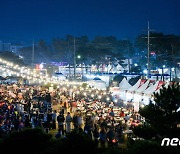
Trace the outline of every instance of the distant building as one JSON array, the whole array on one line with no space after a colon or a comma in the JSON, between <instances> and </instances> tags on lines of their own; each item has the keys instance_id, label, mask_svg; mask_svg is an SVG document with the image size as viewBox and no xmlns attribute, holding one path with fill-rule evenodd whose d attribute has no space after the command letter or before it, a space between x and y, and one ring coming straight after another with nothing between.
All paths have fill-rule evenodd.
<instances>
[{"instance_id":1,"label":"distant building","mask_svg":"<svg viewBox=\"0 0 180 154\"><path fill-rule=\"evenodd\" d=\"M1 41L0 42L0 52L7 51L11 51L15 53L18 53L19 52L22 47L23 49L23 45L19 44L5 43Z\"/></svg>"},{"instance_id":2,"label":"distant building","mask_svg":"<svg viewBox=\"0 0 180 154\"><path fill-rule=\"evenodd\" d=\"M15 53L19 53L20 49L24 47L21 45L11 45L10 47L10 51L14 52Z\"/></svg>"},{"instance_id":3,"label":"distant building","mask_svg":"<svg viewBox=\"0 0 180 154\"><path fill-rule=\"evenodd\" d=\"M11 43L3 43L3 51L12 51L10 50L11 46Z\"/></svg>"}]
</instances>

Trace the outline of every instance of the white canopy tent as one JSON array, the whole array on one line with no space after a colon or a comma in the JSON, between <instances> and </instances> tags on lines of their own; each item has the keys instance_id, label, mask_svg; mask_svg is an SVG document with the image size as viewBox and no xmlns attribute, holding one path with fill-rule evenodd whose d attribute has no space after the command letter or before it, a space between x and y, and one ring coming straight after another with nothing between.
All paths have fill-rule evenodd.
<instances>
[{"instance_id":1,"label":"white canopy tent","mask_svg":"<svg viewBox=\"0 0 180 154\"><path fill-rule=\"evenodd\" d=\"M132 87L128 82L125 77L124 79L123 77L123 80L119 83L120 93L120 99L125 100L126 100L126 90L127 90Z\"/></svg>"},{"instance_id":2,"label":"white canopy tent","mask_svg":"<svg viewBox=\"0 0 180 154\"><path fill-rule=\"evenodd\" d=\"M147 81L136 90L134 96L134 106L136 103L136 107L138 103L139 106L140 102L142 102L143 98L143 93L147 88L150 82L148 79ZM139 107L138 105L137 109Z\"/></svg>"},{"instance_id":3,"label":"white canopy tent","mask_svg":"<svg viewBox=\"0 0 180 154\"><path fill-rule=\"evenodd\" d=\"M148 79L147 81L136 90L136 93L143 93L145 91L148 86L150 82Z\"/></svg>"},{"instance_id":4,"label":"white canopy tent","mask_svg":"<svg viewBox=\"0 0 180 154\"><path fill-rule=\"evenodd\" d=\"M106 86L107 87L105 82L101 80L102 79L95 77L97 78L92 79L94 80L88 81L87 80L87 84L88 84L93 87L100 90L106 90Z\"/></svg>"},{"instance_id":5,"label":"white canopy tent","mask_svg":"<svg viewBox=\"0 0 180 154\"><path fill-rule=\"evenodd\" d=\"M130 101L134 99L134 92L146 81L144 79L140 79L135 83L137 84L135 84L131 87L130 87L126 93L126 101Z\"/></svg>"},{"instance_id":6,"label":"white canopy tent","mask_svg":"<svg viewBox=\"0 0 180 154\"><path fill-rule=\"evenodd\" d=\"M157 81L156 83L152 85L144 91L144 95L142 97L142 102L144 105L148 105L150 102L150 100L153 100L153 93L157 91L161 88L164 83L163 81Z\"/></svg>"},{"instance_id":7,"label":"white canopy tent","mask_svg":"<svg viewBox=\"0 0 180 154\"><path fill-rule=\"evenodd\" d=\"M130 92L132 92L139 88L141 81L141 79L140 79L135 83L137 84L135 84L127 90Z\"/></svg>"},{"instance_id":8,"label":"white canopy tent","mask_svg":"<svg viewBox=\"0 0 180 154\"><path fill-rule=\"evenodd\" d=\"M132 87L128 82L125 77L124 79L123 77L123 79L119 84L120 91L125 91Z\"/></svg>"},{"instance_id":9,"label":"white canopy tent","mask_svg":"<svg viewBox=\"0 0 180 154\"><path fill-rule=\"evenodd\" d=\"M53 76L53 78L55 78L59 80L59 81L66 80L66 78L62 73L58 72L56 72Z\"/></svg>"},{"instance_id":10,"label":"white canopy tent","mask_svg":"<svg viewBox=\"0 0 180 154\"><path fill-rule=\"evenodd\" d=\"M156 83L152 85L144 91L144 94L151 95L152 94L162 86L164 82L160 81L157 81Z\"/></svg>"},{"instance_id":11,"label":"white canopy tent","mask_svg":"<svg viewBox=\"0 0 180 154\"><path fill-rule=\"evenodd\" d=\"M162 85L164 84L164 87L167 88L168 88L169 84L169 82L167 82L165 83L161 81L161 82L157 87L155 91L155 93L160 93L161 88L162 90Z\"/></svg>"}]
</instances>

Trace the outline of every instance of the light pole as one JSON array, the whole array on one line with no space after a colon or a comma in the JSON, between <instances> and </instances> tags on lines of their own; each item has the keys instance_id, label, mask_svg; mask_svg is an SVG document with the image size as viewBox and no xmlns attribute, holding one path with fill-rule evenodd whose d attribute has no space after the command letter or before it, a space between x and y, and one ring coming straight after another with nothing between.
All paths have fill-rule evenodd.
<instances>
[{"instance_id":1,"label":"light pole","mask_svg":"<svg viewBox=\"0 0 180 154\"><path fill-rule=\"evenodd\" d=\"M131 69L130 64L130 52L128 38L127 40L127 44L128 56L128 72L129 74Z\"/></svg>"},{"instance_id":2,"label":"light pole","mask_svg":"<svg viewBox=\"0 0 180 154\"><path fill-rule=\"evenodd\" d=\"M74 37L74 79L76 79L76 52L75 49L76 51L75 42L76 44L75 39L75 35Z\"/></svg>"},{"instance_id":3,"label":"light pole","mask_svg":"<svg viewBox=\"0 0 180 154\"><path fill-rule=\"evenodd\" d=\"M33 38L32 51L32 59L31 66L32 64L32 69L34 69L34 38Z\"/></svg>"},{"instance_id":4,"label":"light pole","mask_svg":"<svg viewBox=\"0 0 180 154\"><path fill-rule=\"evenodd\" d=\"M150 75L149 77L150 71L150 56L149 58L150 54L150 34L149 21L148 22L148 40L147 47L148 51L147 58L147 76L149 79Z\"/></svg>"},{"instance_id":5,"label":"light pole","mask_svg":"<svg viewBox=\"0 0 180 154\"><path fill-rule=\"evenodd\" d=\"M80 62L81 66L81 74L83 77L83 64L81 63ZM80 59L81 59L81 55L78 55L77 58Z\"/></svg>"},{"instance_id":6,"label":"light pole","mask_svg":"<svg viewBox=\"0 0 180 154\"><path fill-rule=\"evenodd\" d=\"M81 74L83 77L83 68L82 63L80 63L81 67ZM81 59L81 55L79 55L78 54L77 59Z\"/></svg>"}]
</instances>

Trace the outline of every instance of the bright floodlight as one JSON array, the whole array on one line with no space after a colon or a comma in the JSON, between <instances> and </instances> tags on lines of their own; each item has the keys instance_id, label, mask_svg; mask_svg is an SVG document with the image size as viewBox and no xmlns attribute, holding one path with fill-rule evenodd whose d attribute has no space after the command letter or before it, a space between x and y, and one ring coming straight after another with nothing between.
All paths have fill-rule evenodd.
<instances>
[{"instance_id":1,"label":"bright floodlight","mask_svg":"<svg viewBox=\"0 0 180 154\"><path fill-rule=\"evenodd\" d=\"M43 69L43 67L44 67L42 63L39 65L40 70L41 69Z\"/></svg>"},{"instance_id":2,"label":"bright floodlight","mask_svg":"<svg viewBox=\"0 0 180 154\"><path fill-rule=\"evenodd\" d=\"M138 65L139 64L135 63L134 66L137 67Z\"/></svg>"},{"instance_id":3,"label":"bright floodlight","mask_svg":"<svg viewBox=\"0 0 180 154\"><path fill-rule=\"evenodd\" d=\"M99 96L97 97L100 99L103 97Z\"/></svg>"},{"instance_id":4,"label":"bright floodlight","mask_svg":"<svg viewBox=\"0 0 180 154\"><path fill-rule=\"evenodd\" d=\"M80 59L81 57L82 56L78 55L77 58Z\"/></svg>"},{"instance_id":5,"label":"bright floodlight","mask_svg":"<svg viewBox=\"0 0 180 154\"><path fill-rule=\"evenodd\" d=\"M149 72L145 69L144 71L143 69L143 73L146 74Z\"/></svg>"},{"instance_id":6,"label":"bright floodlight","mask_svg":"<svg viewBox=\"0 0 180 154\"><path fill-rule=\"evenodd\" d=\"M114 102L117 103L118 101L119 100L115 99Z\"/></svg>"}]
</instances>

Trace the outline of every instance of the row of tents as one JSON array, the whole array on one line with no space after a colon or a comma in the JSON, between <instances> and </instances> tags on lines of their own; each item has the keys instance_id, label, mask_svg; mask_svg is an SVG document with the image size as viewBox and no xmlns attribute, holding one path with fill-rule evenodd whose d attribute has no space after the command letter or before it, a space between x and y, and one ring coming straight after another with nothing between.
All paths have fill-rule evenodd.
<instances>
[{"instance_id":1,"label":"row of tents","mask_svg":"<svg viewBox=\"0 0 180 154\"><path fill-rule=\"evenodd\" d=\"M140 79L133 85L130 84L126 78L123 78L121 82L119 83L119 87L112 87L111 90L116 91L118 91L122 93L123 92L129 92L134 93L132 92L147 94L147 95L151 95L155 92L159 90L160 87L164 84L166 83L162 81L156 81L156 82L153 80ZM89 85L94 87L98 89L105 90L106 90L107 87L106 83L99 78L97 77L96 77L92 80L86 82L89 84Z\"/></svg>"},{"instance_id":2,"label":"row of tents","mask_svg":"<svg viewBox=\"0 0 180 154\"><path fill-rule=\"evenodd\" d=\"M114 87L110 88L110 92L111 91L113 96L115 96L115 98L120 99L124 101L128 101L132 102L137 106L138 109L140 104L146 105L149 104L150 101L153 101L153 93L158 93L163 85L166 87L168 86L168 83L161 81L148 80L144 79L140 79L133 85L130 84L126 79L127 78L123 78L121 82L119 83L119 87Z\"/></svg>"},{"instance_id":3,"label":"row of tents","mask_svg":"<svg viewBox=\"0 0 180 154\"><path fill-rule=\"evenodd\" d=\"M119 84L119 86L117 87L110 87L110 90L114 99L114 102L120 102L117 100L121 100L125 103L129 102L133 103L134 109L134 110L138 112L141 105L145 105L149 104L150 101L153 101L153 93L158 93L163 85L166 87L170 84L168 82L151 80L147 79L141 79L137 80L134 85L131 85L125 77L124 77ZM88 84L93 87L98 88L96 89L106 90L107 86L106 83L99 78L97 77L96 76L93 80L87 81Z\"/></svg>"},{"instance_id":4,"label":"row of tents","mask_svg":"<svg viewBox=\"0 0 180 154\"><path fill-rule=\"evenodd\" d=\"M119 87L120 91L124 91L133 92L146 94L150 95L154 93L155 92L157 92L162 85L166 83L163 81L145 80L147 79L139 79L133 86L130 84L129 83L126 79L127 78L123 78L123 80L119 83Z\"/></svg>"}]
</instances>

